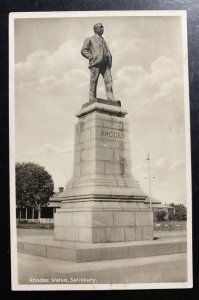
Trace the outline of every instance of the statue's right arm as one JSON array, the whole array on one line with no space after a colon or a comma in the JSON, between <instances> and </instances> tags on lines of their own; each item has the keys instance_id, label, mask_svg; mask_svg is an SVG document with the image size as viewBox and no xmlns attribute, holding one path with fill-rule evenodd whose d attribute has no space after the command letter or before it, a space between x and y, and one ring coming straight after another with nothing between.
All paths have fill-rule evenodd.
<instances>
[{"instance_id":1,"label":"statue's right arm","mask_svg":"<svg viewBox=\"0 0 199 300\"><path fill-rule=\"evenodd\" d=\"M90 38L86 38L82 47L81 52L82 56L83 56L88 59L91 57L90 45L91 43Z\"/></svg>"}]
</instances>

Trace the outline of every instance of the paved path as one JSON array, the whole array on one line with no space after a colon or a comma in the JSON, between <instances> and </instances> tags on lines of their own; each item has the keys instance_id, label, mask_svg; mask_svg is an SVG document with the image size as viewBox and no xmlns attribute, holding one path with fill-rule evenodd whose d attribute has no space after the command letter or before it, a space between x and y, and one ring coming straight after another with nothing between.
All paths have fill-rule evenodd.
<instances>
[{"instance_id":1,"label":"paved path","mask_svg":"<svg viewBox=\"0 0 199 300\"><path fill-rule=\"evenodd\" d=\"M17 234L18 238L20 235L21 237L26 236L53 236L54 232L53 229L25 229L19 228L21 229L17 229ZM186 236L186 231L154 231L154 236L159 238L172 237L180 236L182 237Z\"/></svg>"},{"instance_id":2,"label":"paved path","mask_svg":"<svg viewBox=\"0 0 199 300\"><path fill-rule=\"evenodd\" d=\"M139 283L184 282L187 280L186 267L186 254L178 254L141 258L115 260L107 261L79 263L67 262L65 261L34 256L19 253L18 256L19 284L32 284L30 283L38 284L40 280L45 280L49 283L81 283L86 280L90 279L90 283Z\"/></svg>"},{"instance_id":3,"label":"paved path","mask_svg":"<svg viewBox=\"0 0 199 300\"><path fill-rule=\"evenodd\" d=\"M112 260L106 261L99 261L79 263L69 262L61 260L45 258L26 254L18 253L18 274L19 284L39 284L39 281L46 280L46 283L50 284L57 283L67 284L96 283L100 284L105 283L148 283L187 282L187 257L186 253L148 257ZM19 240L28 236L36 238L37 236L49 237L53 235L53 230L35 230L19 229L18 234ZM186 237L186 231L176 231L174 232L155 232L155 237L159 238L175 240L176 239Z\"/></svg>"}]
</instances>

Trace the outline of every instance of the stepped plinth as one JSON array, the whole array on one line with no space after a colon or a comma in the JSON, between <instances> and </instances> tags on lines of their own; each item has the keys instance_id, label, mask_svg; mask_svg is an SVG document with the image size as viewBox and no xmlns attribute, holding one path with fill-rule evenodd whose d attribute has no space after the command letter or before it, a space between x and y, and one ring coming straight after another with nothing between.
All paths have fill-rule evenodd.
<instances>
[{"instance_id":1,"label":"stepped plinth","mask_svg":"<svg viewBox=\"0 0 199 300\"><path fill-rule=\"evenodd\" d=\"M75 129L74 162L73 171L73 177L66 185L64 192L60 194L61 204L61 208L56 211L55 218L55 225L54 234L56 240L63 240L73 242L99 243L118 242L123 242L139 240L149 240L153 239L153 217L152 213L144 203L146 196L142 192L138 182L133 179L131 171L131 167L129 133L129 125L125 117L127 113L121 106L121 101L110 101L102 99L98 99L84 104L76 116L79 119Z\"/></svg>"}]
</instances>

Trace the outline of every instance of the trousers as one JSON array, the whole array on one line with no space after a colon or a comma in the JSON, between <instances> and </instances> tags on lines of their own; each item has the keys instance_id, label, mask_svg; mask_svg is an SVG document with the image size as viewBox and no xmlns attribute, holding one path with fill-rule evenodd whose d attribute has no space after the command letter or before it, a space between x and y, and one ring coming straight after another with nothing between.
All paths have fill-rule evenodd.
<instances>
[{"instance_id":1,"label":"trousers","mask_svg":"<svg viewBox=\"0 0 199 300\"><path fill-rule=\"evenodd\" d=\"M97 95L97 87L98 79L100 74L102 75L104 80L107 99L108 100L113 100L114 102L113 87L112 89L113 84L112 79L111 72L110 68L106 66L101 66L103 67L91 67L90 70L90 81L89 96L89 100L91 101L96 99Z\"/></svg>"}]
</instances>

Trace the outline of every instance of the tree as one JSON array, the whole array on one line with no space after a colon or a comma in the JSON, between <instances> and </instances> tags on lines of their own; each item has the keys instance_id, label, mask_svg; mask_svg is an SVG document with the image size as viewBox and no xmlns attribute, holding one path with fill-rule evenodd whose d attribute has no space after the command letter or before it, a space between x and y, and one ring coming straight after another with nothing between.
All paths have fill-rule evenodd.
<instances>
[{"instance_id":1,"label":"tree","mask_svg":"<svg viewBox=\"0 0 199 300\"><path fill-rule=\"evenodd\" d=\"M165 211L161 209L162 210L158 210L156 213L156 217L158 222L166 220L165 219L165 217L167 214Z\"/></svg>"},{"instance_id":2,"label":"tree","mask_svg":"<svg viewBox=\"0 0 199 300\"><path fill-rule=\"evenodd\" d=\"M175 205L174 203L170 203L172 204L168 204L173 207L174 207L175 211L174 213L173 210L169 210L169 220L184 221L188 220L187 219L187 209L183 204L179 204Z\"/></svg>"},{"instance_id":3,"label":"tree","mask_svg":"<svg viewBox=\"0 0 199 300\"><path fill-rule=\"evenodd\" d=\"M34 163L30 162L26 163L16 163L16 203L18 208L26 207L30 207L38 209L38 222L40 222L40 218L41 208L47 206L49 200L54 194L54 183L51 175L42 167Z\"/></svg>"}]
</instances>

